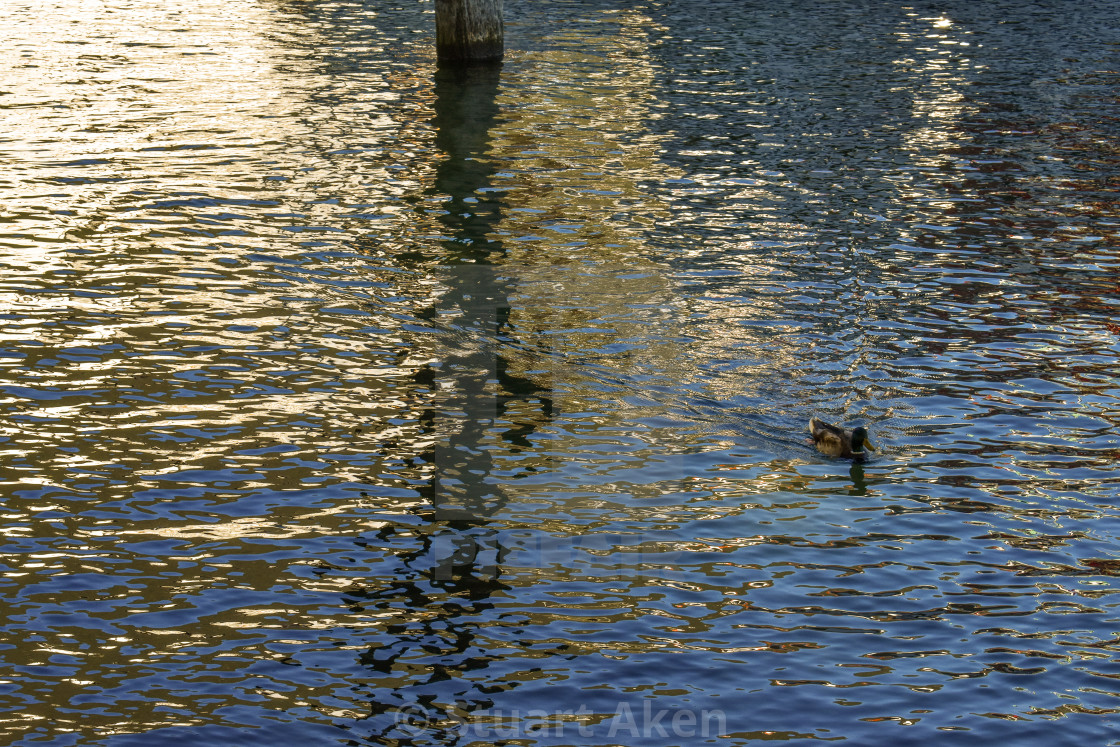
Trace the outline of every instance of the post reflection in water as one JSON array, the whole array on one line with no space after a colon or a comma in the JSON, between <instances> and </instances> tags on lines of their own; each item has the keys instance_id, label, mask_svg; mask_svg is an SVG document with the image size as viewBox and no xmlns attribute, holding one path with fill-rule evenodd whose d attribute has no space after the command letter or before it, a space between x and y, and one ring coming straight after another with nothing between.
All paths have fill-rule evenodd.
<instances>
[{"instance_id":1,"label":"post reflection in water","mask_svg":"<svg viewBox=\"0 0 1120 747\"><path fill-rule=\"evenodd\" d=\"M507 501L491 455L495 443L507 442L506 449L526 446L537 425L548 421L553 407L546 388L511 372L505 351L511 342L509 280L501 275L505 249L496 236L504 211L503 191L491 189L495 166L490 151L490 130L500 113L497 97L502 67L501 63L441 67L435 74L433 127L439 160L433 184L421 204L428 211L436 210L444 232L437 278L442 290L437 302L423 316L437 325L441 359L418 370L416 379L429 386L435 399L423 418L435 443L428 455L434 469L425 495L431 506L418 512L428 524L420 529L420 546L399 554L404 574L385 589L348 589L346 601L398 614L391 643L373 648L360 660L385 681L382 701L374 700L365 734L376 741L398 737L420 727L428 738L454 738L459 720L494 704L487 694L504 689L500 684L484 684L472 671L485 669L493 657L475 641L479 617L492 606L490 596L511 590L502 581L503 550L500 529L491 525ZM535 402L538 409L536 419L516 425L505 419L511 399Z\"/></svg>"},{"instance_id":2,"label":"post reflection in water","mask_svg":"<svg viewBox=\"0 0 1120 747\"><path fill-rule=\"evenodd\" d=\"M437 380L435 469L433 503L439 520L482 521L500 510L503 504L500 485L490 478L493 466L490 450L486 448L487 433L515 431L504 419L509 399L543 393L531 380L511 374L505 348L511 343L510 280L503 275L504 246L497 236L505 206L502 189L493 189L491 178L497 168L489 151L490 133L500 111L496 100L501 72L501 63L439 68L435 76L435 144L441 155L431 193L437 198L438 219L447 235L441 243L443 251L440 280L445 289L434 311L436 323L443 322L448 332L448 353L436 375ZM543 416L547 417L552 404L547 397L538 396ZM524 441L527 432L516 436Z\"/></svg>"}]
</instances>

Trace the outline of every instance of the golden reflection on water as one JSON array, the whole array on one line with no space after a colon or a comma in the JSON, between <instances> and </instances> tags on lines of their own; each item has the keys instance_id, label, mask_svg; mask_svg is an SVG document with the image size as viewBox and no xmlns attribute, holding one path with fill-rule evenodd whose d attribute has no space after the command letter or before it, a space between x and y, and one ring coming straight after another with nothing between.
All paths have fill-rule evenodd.
<instances>
[{"instance_id":1,"label":"golden reflection on water","mask_svg":"<svg viewBox=\"0 0 1120 747\"><path fill-rule=\"evenodd\" d=\"M84 346L122 345L144 353L122 360L109 355L33 377L36 387L65 387L75 372L83 372L85 389L130 387L149 403L83 433L119 430L121 416L158 431L182 417L208 418L248 430L279 417L332 408L330 394L308 391L255 398L247 409L227 399L209 413L192 400L155 402L162 385L149 386L153 369L170 378L209 369L207 356L166 356L165 349L185 342L243 349L250 360L262 336L302 338L289 327L302 311L299 300L284 301L258 288L299 289L300 279L278 281L272 263L244 259L245 251L289 251L293 232L310 237L368 225L368 218L348 218L357 196L369 203L386 202L386 189L396 196L382 161L331 152L358 144L357 155L380 150L383 145L369 133L393 135L391 118L376 114L361 143L348 142L339 123L353 112L317 105L321 82L300 67L316 44L315 31L292 38L289 13L265 4L193 3L182 8L141 1L41 3L15 9L8 34L24 43L2 45L14 90L5 100L6 139L20 149L21 165L7 173L11 219L4 225L2 260L7 273L0 309L63 320L37 327L8 325L1 337L21 345L32 339L43 344L43 358ZM103 281L92 292L42 293L34 279L70 274ZM23 406L24 416L79 423L90 414L87 406ZM179 465L220 456L231 444L221 443L165 453ZM366 71L356 94L376 106L385 84ZM343 206L320 192L322 184L349 189ZM105 459L98 454L57 461L64 470ZM397 376L401 368L373 366L381 377ZM300 364L298 353L276 367L281 375L286 364ZM239 333L224 328L234 323L254 325ZM381 405L392 411L402 404L394 396ZM356 355L370 345L344 343ZM39 22L45 12L55 19L50 29ZM222 261L243 271L231 276ZM359 365L351 375L364 375L370 369ZM282 374L276 388L289 389Z\"/></svg>"},{"instance_id":2,"label":"golden reflection on water","mask_svg":"<svg viewBox=\"0 0 1120 747\"><path fill-rule=\"evenodd\" d=\"M906 55L896 60L894 64L924 83L920 87L898 90L900 94L913 96L913 112L915 125L903 134L910 153L917 155L912 166L921 169L937 169L944 164L946 150L955 146L963 139L959 122L972 111L965 98L963 89L980 68L967 55L970 32L946 17L920 17L912 12L906 29L896 32L896 38ZM929 200L929 191L924 189L904 190L903 194L923 204ZM924 34L911 27L911 22L929 27L930 31ZM961 199L975 198L975 195L964 194Z\"/></svg>"},{"instance_id":3,"label":"golden reflection on water","mask_svg":"<svg viewBox=\"0 0 1120 747\"><path fill-rule=\"evenodd\" d=\"M37 2L8 12L7 36L21 42L4 44L0 53L11 91L5 99L5 139L20 148L20 167L6 175L19 194L35 195L12 232L23 238L80 240L92 236L121 202L131 202L130 192L156 183L147 164L158 164L160 189L227 189L248 174L241 155L222 152L276 140L293 120L268 117L270 109L288 109L294 102L274 64L280 51L267 35L276 18L255 3L201 2L178 8L162 2ZM56 178L64 191L43 188Z\"/></svg>"}]
</instances>

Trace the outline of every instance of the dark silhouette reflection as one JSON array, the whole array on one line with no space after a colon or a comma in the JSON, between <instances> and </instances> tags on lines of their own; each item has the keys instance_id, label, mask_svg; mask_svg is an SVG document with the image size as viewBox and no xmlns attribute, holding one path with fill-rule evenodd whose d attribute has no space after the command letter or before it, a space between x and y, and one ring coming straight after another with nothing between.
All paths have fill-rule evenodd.
<instances>
[{"instance_id":1,"label":"dark silhouette reflection","mask_svg":"<svg viewBox=\"0 0 1120 747\"><path fill-rule=\"evenodd\" d=\"M859 462L854 461L851 466L850 471L850 475L853 485L852 489L848 491L850 495L855 495L862 496L867 495L867 485L864 474L864 466Z\"/></svg>"},{"instance_id":2,"label":"dark silhouette reflection","mask_svg":"<svg viewBox=\"0 0 1120 747\"><path fill-rule=\"evenodd\" d=\"M495 236L505 208L500 193L487 190L495 169L488 156L491 129L500 113L495 100L500 80L500 65L438 70L435 77L435 140L442 155L431 194L441 197L441 257L398 256L403 264L428 265L446 291L422 317L438 328L438 363L421 367L413 376L418 391L431 391L431 406L423 411L419 430L436 445L421 455L433 467L419 526L383 528L378 538L389 549L396 564L388 581L354 585L344 597L351 610L386 620L375 634L375 643L360 659L376 681L368 718L354 730L365 741L381 744L456 744L472 712L493 707L489 695L514 687L516 683L470 673L488 667L498 657L483 648L478 630L504 624L491 599L512 589L501 580L503 556L498 513L508 500L502 485L495 477L495 455L531 447L531 433L553 414L548 388L515 373L504 350L511 350L509 282L499 272L505 250ZM504 421L511 403L517 403L521 422ZM527 421L525 402L534 404Z\"/></svg>"},{"instance_id":3,"label":"dark silhouette reflection","mask_svg":"<svg viewBox=\"0 0 1120 747\"><path fill-rule=\"evenodd\" d=\"M440 221L445 228L443 282L447 289L436 310L454 311L454 345L438 374L453 385L440 387L438 445L434 453L435 471L431 498L438 520L479 522L494 514L505 502L501 487L488 478L492 471L492 451L484 446L511 399L535 398L541 402L544 418L550 415L551 406L538 384L509 374L509 363L499 348L510 336L509 282L500 276L499 265L506 251L495 235L506 206L499 192L486 190L497 167L489 156L490 130L500 114L496 99L500 78L500 64L465 67L441 67L436 74L435 126L437 147L446 157L437 168L434 192L445 198ZM523 426L502 437L514 444L527 445L525 427L532 431L534 426Z\"/></svg>"},{"instance_id":4,"label":"dark silhouette reflection","mask_svg":"<svg viewBox=\"0 0 1120 747\"><path fill-rule=\"evenodd\" d=\"M509 588L497 580L495 570L498 557L480 558L483 538L467 534L457 537L462 554L448 553L448 539L460 531L449 527L424 537L415 549L397 555L403 563L402 575L412 572L416 576L392 581L383 588L352 587L345 597L352 610L388 616L392 622L385 626L376 644L358 657L377 683L371 700L369 714L358 730L366 742L376 744L455 744L472 712L494 706L488 695L514 685L497 682L487 683L468 673L487 668L497 657L475 642L478 629L494 625L486 618L494 605L486 600ZM428 567L433 557L441 560L435 567Z\"/></svg>"}]
</instances>

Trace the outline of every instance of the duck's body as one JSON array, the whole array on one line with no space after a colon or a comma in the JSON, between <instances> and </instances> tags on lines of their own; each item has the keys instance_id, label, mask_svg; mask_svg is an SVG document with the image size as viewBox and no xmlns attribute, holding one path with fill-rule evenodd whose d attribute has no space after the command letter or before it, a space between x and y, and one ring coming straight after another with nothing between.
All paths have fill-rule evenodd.
<instances>
[{"instance_id":1,"label":"duck's body","mask_svg":"<svg viewBox=\"0 0 1120 747\"><path fill-rule=\"evenodd\" d=\"M867 430L862 426L849 431L837 426L825 422L812 417L809 423L809 430L812 435L815 446L821 453L830 456L862 460L866 458L865 451L874 451L874 446L869 442Z\"/></svg>"}]
</instances>

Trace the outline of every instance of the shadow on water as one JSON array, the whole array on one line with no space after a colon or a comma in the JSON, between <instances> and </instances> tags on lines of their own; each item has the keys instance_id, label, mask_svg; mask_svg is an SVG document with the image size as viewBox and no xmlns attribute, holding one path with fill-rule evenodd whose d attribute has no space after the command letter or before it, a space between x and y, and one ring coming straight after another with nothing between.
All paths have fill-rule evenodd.
<instances>
[{"instance_id":1,"label":"shadow on water","mask_svg":"<svg viewBox=\"0 0 1120 747\"><path fill-rule=\"evenodd\" d=\"M495 479L491 445L495 437L516 448L553 415L549 389L511 372L510 361L500 348L510 339L510 282L501 276L502 242L493 238L505 208L500 191L487 190L496 167L487 157L491 129L500 114L496 99L501 77L501 63L460 69L440 67L435 74L434 129L437 150L444 156L423 205L438 201L444 236L437 279L445 291L421 316L434 322L448 342L437 363L424 365L415 373L416 382L434 392L434 402L421 419L435 446L427 455L435 466L423 495L431 510L421 508L418 541L396 555L404 572L385 589L353 587L345 597L355 610L370 607L394 613L386 639L363 654L359 661L387 686L378 688L364 732L367 741L408 744L412 738L451 737L464 715L493 705L485 693L506 689L500 685L483 686L465 673L486 668L495 657L480 650L475 640L480 617L494 605L487 600L512 588L501 582L502 547L494 520L507 501L501 483ZM536 402L539 422L513 423L502 419L514 401ZM402 261L432 262L411 252Z\"/></svg>"},{"instance_id":2,"label":"shadow on water","mask_svg":"<svg viewBox=\"0 0 1120 747\"><path fill-rule=\"evenodd\" d=\"M438 424L432 500L437 520L482 523L506 502L499 486L486 479L493 469L491 451L483 447L488 429L494 428L510 399L539 393L536 384L510 374L508 361L499 348L510 336L510 283L500 275L500 264L505 252L500 240L493 238L506 206L500 192L487 189L497 166L487 156L491 129L500 114L496 98L500 81L501 65L481 65L463 69L440 67L435 76L435 113L436 147L445 157L437 167L433 194L443 199L439 221L445 233L440 282L447 288L434 310L435 318L451 317L449 326L458 342L442 362ZM540 397L544 418L551 412L550 399Z\"/></svg>"}]
</instances>

